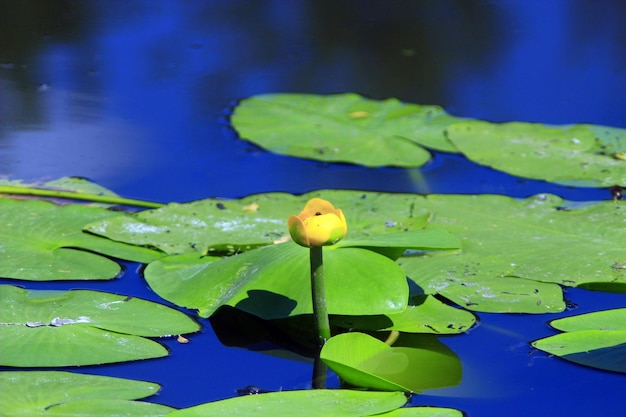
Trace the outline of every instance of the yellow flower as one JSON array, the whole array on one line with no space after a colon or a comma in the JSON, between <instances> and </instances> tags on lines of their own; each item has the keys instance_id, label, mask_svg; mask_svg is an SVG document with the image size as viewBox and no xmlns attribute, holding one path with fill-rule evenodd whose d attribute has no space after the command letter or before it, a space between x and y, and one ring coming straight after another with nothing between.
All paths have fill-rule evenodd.
<instances>
[{"instance_id":1,"label":"yellow flower","mask_svg":"<svg viewBox=\"0 0 626 417\"><path fill-rule=\"evenodd\" d=\"M347 223L345 218L341 209L337 209L328 201L318 198L313 198L307 202L302 212L298 216L293 215L288 218L288 227L290 235L295 242L302 246L308 247L330 245L334 244L343 238L347 232Z\"/></svg>"}]
</instances>

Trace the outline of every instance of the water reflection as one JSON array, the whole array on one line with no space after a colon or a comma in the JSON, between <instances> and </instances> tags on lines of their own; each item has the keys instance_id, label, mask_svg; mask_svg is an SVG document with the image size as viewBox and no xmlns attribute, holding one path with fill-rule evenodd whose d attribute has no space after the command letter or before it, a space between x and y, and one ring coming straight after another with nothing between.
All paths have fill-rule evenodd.
<instances>
[{"instance_id":1,"label":"water reflection","mask_svg":"<svg viewBox=\"0 0 626 417\"><path fill-rule=\"evenodd\" d=\"M603 14L586 2L555 2L539 15L528 2L491 3L486 1L396 2L393 7L373 0L355 3L344 1L274 1L262 2L56 2L44 5L34 2L4 2L0 28L0 74L2 122L0 129L0 173L28 179L69 175L87 176L126 195L147 199L183 201L208 196L239 196L253 192L280 190L302 192L317 188L362 188L396 191L437 192L437 186L462 174L445 169L444 182L425 176L427 187L417 185L400 170L371 170L344 168L342 174L331 173L321 164L247 151L250 147L232 141L220 128L217 119L232 100L263 92L298 91L323 93L353 90L376 98L395 96L413 102L442 104L456 114L498 120L585 121L618 125L625 117L614 90L626 86L626 75L614 70L624 63L614 53L625 33L615 18L602 21L600 17L624 10L617 2L608 2ZM582 17L593 11L594 21L583 27L603 27L590 38L581 38ZM481 177L459 192L481 192L488 181ZM258 166L264 174L262 185L251 178ZM578 41L585 46L584 60L579 59ZM507 192L507 186L489 192Z\"/></svg>"}]
</instances>

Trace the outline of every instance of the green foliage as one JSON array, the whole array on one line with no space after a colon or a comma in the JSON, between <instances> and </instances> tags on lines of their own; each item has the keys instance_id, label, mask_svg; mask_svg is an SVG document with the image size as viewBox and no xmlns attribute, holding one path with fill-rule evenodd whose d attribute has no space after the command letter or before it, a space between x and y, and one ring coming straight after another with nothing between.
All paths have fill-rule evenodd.
<instances>
[{"instance_id":1,"label":"green foliage","mask_svg":"<svg viewBox=\"0 0 626 417\"><path fill-rule=\"evenodd\" d=\"M102 208L77 205L58 206L48 202L35 200L17 201L0 197L0 250L2 254L0 265L0 277L40 281L53 280L83 280L96 279L101 280L114 278L121 270L119 264L105 257L86 251L91 251L128 260L148 262L162 255L143 247L134 246L99 238L83 232L82 227L88 223L120 215Z\"/></svg>"},{"instance_id":2,"label":"green foliage","mask_svg":"<svg viewBox=\"0 0 626 417\"><path fill-rule=\"evenodd\" d=\"M0 285L0 365L28 367L75 366L118 362L167 356L167 350L158 343L139 336L156 337L199 331L199 325L182 313L162 305L135 298L87 290L51 291L27 290L8 285Z\"/></svg>"},{"instance_id":3,"label":"green foliage","mask_svg":"<svg viewBox=\"0 0 626 417\"><path fill-rule=\"evenodd\" d=\"M417 295L410 298L407 309L402 312L375 316L371 315L361 316L337 316L332 318L331 324L348 329L355 329L377 331L385 331L394 330L402 332L411 333L454 334L465 332L475 324L476 318L473 314L465 310L448 306L432 296L422 295Z\"/></svg>"},{"instance_id":4,"label":"green foliage","mask_svg":"<svg viewBox=\"0 0 626 417\"><path fill-rule=\"evenodd\" d=\"M537 348L570 361L588 366L611 371L626 373L626 364L624 360L626 353L626 308L616 309L596 312L555 320L550 323L552 327L565 332L535 341L531 344Z\"/></svg>"},{"instance_id":5,"label":"green foliage","mask_svg":"<svg viewBox=\"0 0 626 417\"><path fill-rule=\"evenodd\" d=\"M322 349L320 357L344 382L354 386L386 391L396 391L419 392L426 389L439 388L458 384L461 379L461 365L457 356L446 347L435 339L426 335L413 336L405 346L397 346L391 347L385 343L364 333L353 332L337 335L328 340Z\"/></svg>"},{"instance_id":6,"label":"green foliage","mask_svg":"<svg viewBox=\"0 0 626 417\"><path fill-rule=\"evenodd\" d=\"M435 213L427 228L446 230L459 236L463 244L462 252L450 254L428 254L424 256L402 257L399 262L409 277L428 294L440 294L471 310L494 312L522 312L533 313L562 311L565 307L558 284L566 286L593 286L610 283L613 290L623 290L626 279L623 269L614 266L626 258L626 228L623 224L624 206L608 201L576 205L551 195L539 195L523 200L493 195L468 196L460 195L431 195L425 198L416 197L415 206Z\"/></svg>"},{"instance_id":7,"label":"green foliage","mask_svg":"<svg viewBox=\"0 0 626 417\"><path fill-rule=\"evenodd\" d=\"M169 417L200 417L209 416L232 417L245 417L249 416L260 417L295 416L306 414L307 417L355 417L376 415L399 408L406 402L406 398L401 392L372 392L345 390L319 390L288 391L269 393L258 395L249 395L200 405L176 411L170 414Z\"/></svg>"},{"instance_id":8,"label":"green foliage","mask_svg":"<svg viewBox=\"0 0 626 417\"><path fill-rule=\"evenodd\" d=\"M535 123L517 122L498 124L481 121L469 121L448 126L447 133L449 139L471 160L517 176L539 179L560 183L600 187L609 187L617 184L626 185L626 155L622 158L620 152L626 151L626 129L581 124L575 125L554 126Z\"/></svg>"},{"instance_id":9,"label":"green foliage","mask_svg":"<svg viewBox=\"0 0 626 417\"><path fill-rule=\"evenodd\" d=\"M159 417L170 413L174 409L162 405L131 401L156 394L160 387L153 383L109 377L50 371L8 372L0 372L0 415L7 417L59 416L76 417L118 416L123 417Z\"/></svg>"},{"instance_id":10,"label":"green foliage","mask_svg":"<svg viewBox=\"0 0 626 417\"><path fill-rule=\"evenodd\" d=\"M22 198L46 198L58 203L66 203L73 200L85 201L89 201L91 205L107 207L114 205L125 205L154 208L162 206L162 204L152 202L123 198L111 191L86 179L78 177L64 177L59 179L45 182L37 182L27 184L20 180L8 180L0 178L0 195L9 195Z\"/></svg>"},{"instance_id":11,"label":"green foliage","mask_svg":"<svg viewBox=\"0 0 626 417\"><path fill-rule=\"evenodd\" d=\"M425 226L430 213L413 207L413 195L399 195L394 201L399 205L382 207L389 197L382 193L362 193L351 191L327 191L313 192L299 196L283 193L258 194L235 200L206 199L184 204L173 203L159 209L142 211L134 215L122 215L89 224L84 228L89 232L117 241L156 248L170 255L197 252L209 253L238 252L280 241L287 236L286 220L290 215L298 213L309 199L323 195L337 207L342 208L348 221L348 237L354 239L394 232L420 230Z\"/></svg>"},{"instance_id":12,"label":"green foliage","mask_svg":"<svg viewBox=\"0 0 626 417\"><path fill-rule=\"evenodd\" d=\"M441 107L402 103L396 99L378 101L365 98L356 94L348 93L325 96L306 94L271 94L256 96L243 100L235 109L232 119L233 125L241 137L276 153L324 161L353 163L371 167L379 166L418 167L426 163L431 155L419 145L454 153L455 147L444 135L445 127L461 119L448 115Z\"/></svg>"},{"instance_id":13,"label":"green foliage","mask_svg":"<svg viewBox=\"0 0 626 417\"><path fill-rule=\"evenodd\" d=\"M211 262L199 257L192 258L188 255L167 257L149 264L144 273L147 281L153 290L162 297L184 307L198 309L201 317L208 317L223 304L233 306L266 319L279 318L312 313L309 264L309 250L291 242L269 246ZM406 308L409 291L404 273L391 259L368 250L359 248L329 248L324 254L327 303L330 314L382 314L400 312Z\"/></svg>"}]
</instances>

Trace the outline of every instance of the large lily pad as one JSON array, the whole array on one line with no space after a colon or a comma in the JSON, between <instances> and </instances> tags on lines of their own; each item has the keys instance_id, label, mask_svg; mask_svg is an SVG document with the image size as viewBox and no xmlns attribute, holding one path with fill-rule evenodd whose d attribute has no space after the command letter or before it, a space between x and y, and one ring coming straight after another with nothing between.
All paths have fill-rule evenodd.
<instances>
[{"instance_id":1,"label":"large lily pad","mask_svg":"<svg viewBox=\"0 0 626 417\"><path fill-rule=\"evenodd\" d=\"M461 119L448 115L441 107L402 103L397 98L380 101L368 99L352 93L324 96L305 94L271 94L255 96L241 101L234 111L231 122L241 137L273 152L304 158L334 162L346 162L373 167L378 166L419 167L430 159L429 153L417 144L422 144L434 149L452 152L457 151L444 134L445 127Z\"/></svg>"},{"instance_id":2,"label":"large lily pad","mask_svg":"<svg viewBox=\"0 0 626 417\"><path fill-rule=\"evenodd\" d=\"M345 382L354 386L386 391L394 391L419 392L423 390L455 385L460 382L462 373L459 359L449 349L431 337L421 336L420 340L427 341L416 346L404 346L392 347L377 339L364 333L352 332L334 336L326 342L319 356Z\"/></svg>"},{"instance_id":3,"label":"large lily pad","mask_svg":"<svg viewBox=\"0 0 626 417\"><path fill-rule=\"evenodd\" d=\"M429 212L414 207L414 197L410 195L398 195L392 198L384 194L326 190L295 196L284 193L271 193L254 195L238 200L227 200L209 199L183 204L174 203L160 209L143 211L131 216L126 215L102 220L86 226L87 231L121 242L158 248L168 254L176 254L198 252L237 252L272 243L288 236L286 222L290 215L299 213L310 198L322 196L344 211L348 222L348 238L355 239L386 233L419 230L426 224Z\"/></svg>"},{"instance_id":4,"label":"large lily pad","mask_svg":"<svg viewBox=\"0 0 626 417\"><path fill-rule=\"evenodd\" d=\"M75 366L108 363L162 357L168 354L167 350L158 343L139 336L158 337L199 331L199 325L184 314L163 305L135 298L87 290L61 291L49 291L27 290L8 285L1 285L0 293L0 365L28 367Z\"/></svg>"},{"instance_id":5,"label":"large lily pad","mask_svg":"<svg viewBox=\"0 0 626 417\"><path fill-rule=\"evenodd\" d=\"M406 403L406 398L401 392L371 392L347 390L330 390L320 389L316 390L288 391L250 395L199 405L170 413L169 417L200 417L209 416L232 417L245 417L249 416L260 417L294 416L306 414L307 417L356 417L376 415L399 408Z\"/></svg>"},{"instance_id":6,"label":"large lily pad","mask_svg":"<svg viewBox=\"0 0 626 417\"><path fill-rule=\"evenodd\" d=\"M570 361L584 365L606 370L626 373L626 308L621 308L578 315L552 321L550 325L555 328L566 332L535 341L531 344L537 348Z\"/></svg>"},{"instance_id":7,"label":"large lily pad","mask_svg":"<svg viewBox=\"0 0 626 417\"><path fill-rule=\"evenodd\" d=\"M94 279L101 280L115 278L121 270L120 265L109 259L91 252L96 252L128 260L148 262L163 255L158 252L138 246L129 245L97 237L83 232L82 228L85 224L111 217L116 217L120 214L100 208L77 205L58 206L48 202L35 200L17 201L0 197L0 254L2 258L0 265L0 277L41 281L50 280L81 280Z\"/></svg>"},{"instance_id":8,"label":"large lily pad","mask_svg":"<svg viewBox=\"0 0 626 417\"><path fill-rule=\"evenodd\" d=\"M517 176L544 180L560 183L600 187L626 184L626 157L623 153L626 149L626 129L592 125L580 125L552 126L535 123L515 122L498 124L481 121L468 121L449 126L447 130L448 136L461 152L474 161Z\"/></svg>"},{"instance_id":9,"label":"large lily pad","mask_svg":"<svg viewBox=\"0 0 626 417\"><path fill-rule=\"evenodd\" d=\"M432 195L415 201L416 206L435 213L428 227L447 230L462 237L463 251L449 255L434 255L403 257L399 261L409 277L429 294L439 293L458 302L466 308L478 311L543 312L562 311L566 305L555 297L559 292L556 285L592 287L605 284L614 290L625 290L626 276L621 266L626 258L626 228L623 224L624 206L609 201L575 205L555 196L541 195L522 200L493 195L470 196ZM499 302L507 294L508 307ZM540 285L526 280L540 281L548 285Z\"/></svg>"},{"instance_id":10,"label":"large lily pad","mask_svg":"<svg viewBox=\"0 0 626 417\"><path fill-rule=\"evenodd\" d=\"M266 319L280 318L312 313L310 281L309 250L290 242L268 246L219 260L202 258L199 254L188 254L163 258L149 264L144 273L147 281L153 290L162 297L180 306L198 309L200 317L208 317L222 305L230 305ZM353 315L366 314L384 314L401 312L406 308L409 292L404 272L391 259L367 249L347 247L324 249L324 264L327 300L329 313Z\"/></svg>"},{"instance_id":11,"label":"large lily pad","mask_svg":"<svg viewBox=\"0 0 626 417\"><path fill-rule=\"evenodd\" d=\"M109 416L132 417L161 417L175 410L162 405L135 401L131 401L156 394L160 387L156 384L147 382L100 376L50 371L29 371L27 372L0 372L0 415L10 417L60 416L75 417L102 417Z\"/></svg>"}]
</instances>

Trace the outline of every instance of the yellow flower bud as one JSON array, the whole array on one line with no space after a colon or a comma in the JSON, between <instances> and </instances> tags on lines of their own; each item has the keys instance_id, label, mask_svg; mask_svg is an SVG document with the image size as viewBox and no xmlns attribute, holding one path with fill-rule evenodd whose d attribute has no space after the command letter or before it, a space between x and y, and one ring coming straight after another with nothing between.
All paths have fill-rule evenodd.
<instances>
[{"instance_id":1,"label":"yellow flower bud","mask_svg":"<svg viewBox=\"0 0 626 417\"><path fill-rule=\"evenodd\" d=\"M337 209L328 201L318 198L313 198L307 202L302 212L298 216L293 215L288 218L288 227L290 235L295 242L302 246L308 247L330 245L335 244L345 236L347 232L347 223L345 218L341 209Z\"/></svg>"}]
</instances>

